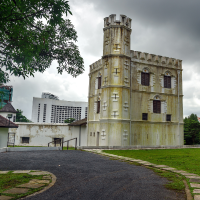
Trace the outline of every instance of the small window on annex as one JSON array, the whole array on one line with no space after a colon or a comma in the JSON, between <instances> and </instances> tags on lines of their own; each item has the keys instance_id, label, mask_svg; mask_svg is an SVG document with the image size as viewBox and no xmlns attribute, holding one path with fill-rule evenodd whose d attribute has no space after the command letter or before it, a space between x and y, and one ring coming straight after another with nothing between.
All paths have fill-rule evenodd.
<instances>
[{"instance_id":1,"label":"small window on annex","mask_svg":"<svg viewBox=\"0 0 200 200\"><path fill-rule=\"evenodd\" d=\"M141 73L141 83L142 85L149 86L150 78L149 70L147 69L143 69L143 71Z\"/></svg>"},{"instance_id":2,"label":"small window on annex","mask_svg":"<svg viewBox=\"0 0 200 200\"><path fill-rule=\"evenodd\" d=\"M172 115L168 114L166 116L166 121L171 121L171 116Z\"/></svg>"},{"instance_id":3,"label":"small window on annex","mask_svg":"<svg viewBox=\"0 0 200 200\"><path fill-rule=\"evenodd\" d=\"M148 113L142 113L142 120L148 120Z\"/></svg>"},{"instance_id":4,"label":"small window on annex","mask_svg":"<svg viewBox=\"0 0 200 200\"><path fill-rule=\"evenodd\" d=\"M25 143L29 144L29 137L22 137L22 143Z\"/></svg>"},{"instance_id":5,"label":"small window on annex","mask_svg":"<svg viewBox=\"0 0 200 200\"><path fill-rule=\"evenodd\" d=\"M169 72L166 72L164 76L164 88L171 88L171 77Z\"/></svg>"}]
</instances>

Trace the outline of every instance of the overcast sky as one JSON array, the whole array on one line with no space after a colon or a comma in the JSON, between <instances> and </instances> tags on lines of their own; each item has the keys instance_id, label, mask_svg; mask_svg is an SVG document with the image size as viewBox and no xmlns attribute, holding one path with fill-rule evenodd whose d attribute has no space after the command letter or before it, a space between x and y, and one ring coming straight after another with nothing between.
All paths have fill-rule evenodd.
<instances>
[{"instance_id":1,"label":"overcast sky","mask_svg":"<svg viewBox=\"0 0 200 200\"><path fill-rule=\"evenodd\" d=\"M57 74L56 66L56 62L53 62L50 68L43 73L36 73L34 78L32 77L26 79L10 76L11 81L6 85L13 85L14 94L13 97L13 104L15 108L23 110L24 114L27 118L31 119L32 109L32 103L33 97L41 97L42 92L49 92L58 96L60 100L75 101L87 101L88 89L88 82L89 65L101 58L103 51L103 30L104 18L112 14L116 14L118 20L120 14L124 14L132 19L131 49L137 51L146 52L179 59L183 60L183 92L184 96L183 101L183 105L184 117L194 113L200 117L200 89L198 89L200 85L200 11L199 13L200 4L199 0L134 0L77 0L73 0L69 2L73 15L69 17L74 25L78 35L78 40L77 44L84 60L85 72L76 78L73 78L65 72L62 76Z\"/></svg>"}]
</instances>

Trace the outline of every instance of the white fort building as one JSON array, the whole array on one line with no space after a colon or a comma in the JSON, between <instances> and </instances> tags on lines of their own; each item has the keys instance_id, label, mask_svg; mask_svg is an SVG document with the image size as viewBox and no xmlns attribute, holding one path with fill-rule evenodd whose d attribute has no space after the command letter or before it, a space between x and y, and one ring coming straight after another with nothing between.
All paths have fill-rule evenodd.
<instances>
[{"instance_id":1,"label":"white fort building","mask_svg":"<svg viewBox=\"0 0 200 200\"><path fill-rule=\"evenodd\" d=\"M42 93L42 98L39 98L33 97L32 114L32 122L37 123L64 123L64 120L68 118L73 118L77 120L80 120L87 117L87 110L88 104L87 102L73 101L69 101L59 100L58 97L52 94L48 93Z\"/></svg>"},{"instance_id":2,"label":"white fort building","mask_svg":"<svg viewBox=\"0 0 200 200\"><path fill-rule=\"evenodd\" d=\"M139 51L131 50L130 46L131 34L131 19L124 15L120 15L120 20L116 20L116 15L111 15L104 19L103 55L101 59L91 65L90 66L89 80L88 115L88 146L98 146L102 147L119 146L131 146L135 145L148 146L178 146L183 145L183 109L182 78L182 60L173 58Z\"/></svg>"}]
</instances>

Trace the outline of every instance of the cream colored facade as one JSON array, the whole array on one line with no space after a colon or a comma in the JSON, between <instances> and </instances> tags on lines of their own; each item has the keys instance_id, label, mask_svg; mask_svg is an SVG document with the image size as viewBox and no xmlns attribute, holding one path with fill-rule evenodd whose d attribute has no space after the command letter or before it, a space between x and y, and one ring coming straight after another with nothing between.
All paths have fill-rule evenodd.
<instances>
[{"instance_id":1,"label":"cream colored facade","mask_svg":"<svg viewBox=\"0 0 200 200\"><path fill-rule=\"evenodd\" d=\"M124 15L120 15L120 20L116 20L116 15L111 15L104 19L104 30L103 55L101 59L91 65L90 64L89 83L88 112L88 146L98 146L102 147L115 146L129 146L136 145L156 147L163 146L178 146L183 145L183 116L182 73L182 61L178 59L157 55L136 51L130 50L131 23L131 19ZM149 73L149 86L142 84L141 73ZM159 113L154 113L153 102L158 100L161 107ZM164 84L164 77L169 76L171 81L170 88L166 88ZM142 117L144 112L149 116L145 121ZM166 121L166 114L171 116L170 121ZM100 111L97 110L100 105Z\"/></svg>"}]
</instances>

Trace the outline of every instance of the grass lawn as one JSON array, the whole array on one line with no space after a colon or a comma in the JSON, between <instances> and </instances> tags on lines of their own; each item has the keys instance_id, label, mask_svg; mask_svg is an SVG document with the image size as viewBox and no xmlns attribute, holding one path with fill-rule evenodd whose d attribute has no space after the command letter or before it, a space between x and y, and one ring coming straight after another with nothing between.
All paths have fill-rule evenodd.
<instances>
[{"instance_id":1,"label":"grass lawn","mask_svg":"<svg viewBox=\"0 0 200 200\"><path fill-rule=\"evenodd\" d=\"M1 192L15 187L22 184L27 183L32 179L42 179L43 175L30 175L25 173L23 174L13 174L12 171L11 171L6 174L0 174L0 194L3 195L8 195ZM46 185L39 188L35 189L30 188L28 193L22 194L11 194L9 195L16 198L13 199L17 199L31 194L40 190L46 186L48 184L44 184Z\"/></svg>"},{"instance_id":2,"label":"grass lawn","mask_svg":"<svg viewBox=\"0 0 200 200\"><path fill-rule=\"evenodd\" d=\"M186 148L188 149L162 149L142 150L106 150L102 151L104 152L121 156L127 157L144 160L144 161L148 161L154 164L165 165L172 167L173 167L179 170L183 170L188 172L193 173L200 175L200 148L196 148L192 149Z\"/></svg>"}]
</instances>

